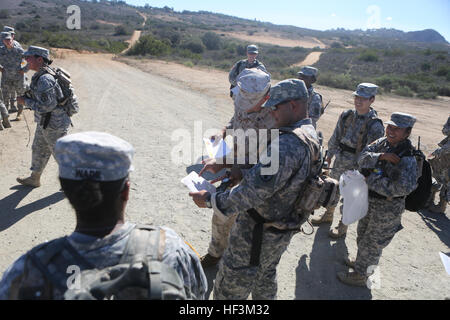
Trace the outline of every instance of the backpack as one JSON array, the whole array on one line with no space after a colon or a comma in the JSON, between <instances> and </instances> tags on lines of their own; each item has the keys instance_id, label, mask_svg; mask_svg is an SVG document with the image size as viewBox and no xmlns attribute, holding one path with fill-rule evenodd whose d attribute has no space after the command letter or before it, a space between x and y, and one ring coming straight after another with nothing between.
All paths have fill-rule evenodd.
<instances>
[{"instance_id":1,"label":"backpack","mask_svg":"<svg viewBox=\"0 0 450 320\"><path fill-rule=\"evenodd\" d=\"M92 265L79 254L71 245L66 237L55 240L33 249L28 256L34 266L38 268L44 276L47 290L41 290L41 292L47 292L47 296L40 296L41 299L53 299L53 290L47 288L55 288L63 294L65 300L139 300L143 299L160 300L186 300L186 294L183 281L175 270L162 262L165 244L165 233L163 229L149 226L139 226L132 230L122 256L118 264L99 269ZM70 276L67 272L72 265L80 268L81 272L72 284ZM19 294L20 299L32 299L29 288L21 288L24 294Z\"/></svg>"},{"instance_id":2,"label":"backpack","mask_svg":"<svg viewBox=\"0 0 450 320\"><path fill-rule=\"evenodd\" d=\"M77 98L74 92L74 89L72 85L70 80L71 76L68 72L61 68L56 68L56 70L51 68L48 65L45 69L46 72L50 74L55 78L61 89L63 96L62 98L58 99L58 105L64 108L69 117L71 117L75 114L79 112L79 107Z\"/></svg>"},{"instance_id":3,"label":"backpack","mask_svg":"<svg viewBox=\"0 0 450 320\"><path fill-rule=\"evenodd\" d=\"M425 155L419 150L414 149L413 154L416 158L419 169L420 176L417 182L418 184L417 188L405 198L405 206L406 210L416 212L420 210L425 208L432 191L432 172L430 164L426 159Z\"/></svg>"},{"instance_id":4,"label":"backpack","mask_svg":"<svg viewBox=\"0 0 450 320\"><path fill-rule=\"evenodd\" d=\"M405 201L405 210L416 212L420 210L425 208L430 197L432 190L432 173L430 164L421 150L415 148L408 140L408 143L405 143L401 148L395 152L399 157L412 156L416 158L418 170L419 170L418 176L419 176L416 189L406 196Z\"/></svg>"},{"instance_id":5,"label":"backpack","mask_svg":"<svg viewBox=\"0 0 450 320\"><path fill-rule=\"evenodd\" d=\"M292 131L282 131L294 134L310 151L312 167L309 175L295 203L296 211L301 215L303 215L302 222L306 221L309 215L321 207L328 208L335 207L339 201L340 195L338 181L327 176L327 172L323 170L324 159L327 157L323 155L323 147L308 135L305 131L300 128L297 128Z\"/></svg>"}]
</instances>

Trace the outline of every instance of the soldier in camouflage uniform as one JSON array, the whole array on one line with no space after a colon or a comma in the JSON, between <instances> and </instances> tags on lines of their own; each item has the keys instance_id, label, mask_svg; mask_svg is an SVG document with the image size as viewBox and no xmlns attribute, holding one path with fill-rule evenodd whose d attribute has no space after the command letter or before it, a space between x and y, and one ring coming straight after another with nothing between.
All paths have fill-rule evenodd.
<instances>
[{"instance_id":1,"label":"soldier in camouflage uniform","mask_svg":"<svg viewBox=\"0 0 450 320\"><path fill-rule=\"evenodd\" d=\"M230 90L237 86L237 78L242 71L247 68L248 69L256 68L268 73L265 67L261 62L256 59L259 53L257 45L249 45L247 48L247 59L241 60L236 63L230 71L229 74ZM232 91L230 91L230 96L233 97Z\"/></svg>"},{"instance_id":2,"label":"soldier in camouflage uniform","mask_svg":"<svg viewBox=\"0 0 450 320\"><path fill-rule=\"evenodd\" d=\"M438 213L445 213L447 204L450 200L450 116L442 130L443 133L446 137L438 145L440 147L433 152L429 161L433 170L433 176L435 180L433 184L433 191L431 196L429 210ZM435 206L434 201L435 196L439 191L439 203Z\"/></svg>"},{"instance_id":3,"label":"soldier in camouflage uniform","mask_svg":"<svg viewBox=\"0 0 450 320\"><path fill-rule=\"evenodd\" d=\"M34 46L30 46L25 53L25 56L30 69L36 71L32 78L30 86L31 93L31 97L18 97L18 103L25 105L34 111L35 121L37 124L32 147L32 153L31 176L26 178L16 178L19 183L27 186L36 187L40 187L40 178L43 171L46 166L51 155L57 139L67 134L71 122L70 118L64 109L58 106L58 99L63 98L62 90L54 77L46 71L46 66L51 63L49 52L47 49Z\"/></svg>"},{"instance_id":4,"label":"soldier in camouflage uniform","mask_svg":"<svg viewBox=\"0 0 450 320\"><path fill-rule=\"evenodd\" d=\"M318 69L310 66L304 66L298 74L299 79L303 80L308 89L309 98L308 101L308 110L309 116L312 121L315 128L317 128L317 123L319 119L323 113L323 104L322 97L319 93L315 92L314 88L312 84L316 82L317 80Z\"/></svg>"},{"instance_id":5,"label":"soldier in camouflage uniform","mask_svg":"<svg viewBox=\"0 0 450 320\"><path fill-rule=\"evenodd\" d=\"M338 272L338 278L346 284L365 287L368 275L368 268L377 266L383 250L391 241L396 233L401 229L401 216L405 209L405 197L417 188L418 170L417 160L412 152L413 148L409 137L416 118L408 114L402 113L392 113L390 121L386 122L386 137L377 140L365 148L358 157L359 170L365 175L369 191L369 206L367 215L357 223L357 245L358 249L356 259L346 258L346 264L355 270L351 272Z\"/></svg>"},{"instance_id":6,"label":"soldier in camouflage uniform","mask_svg":"<svg viewBox=\"0 0 450 320\"><path fill-rule=\"evenodd\" d=\"M64 239L66 243L62 251L54 250L56 245L62 238L53 240L40 245L23 255L6 270L0 283L0 299L63 299L65 292L68 288L66 280L72 273L67 271L63 254L74 253L81 263L77 266L83 271L83 263L90 265L90 269L101 269L119 264L127 245L130 235L137 225L125 221L125 210L129 197L130 186L129 173L132 169L131 163L134 152L132 145L119 138L106 133L96 132L83 132L66 136L58 140L55 147L55 154L59 167L59 175L62 188L76 212L76 230ZM188 299L204 299L207 288L207 280L197 256L194 252L172 229L160 227L165 237L160 237L159 250L162 263L173 268L183 282L185 294ZM35 264L36 259L43 261L41 257L49 257L47 273L42 273L42 267ZM66 286L57 286L48 278L49 273L51 280L61 276ZM147 238L147 246L153 246L152 242Z\"/></svg>"},{"instance_id":7,"label":"soldier in camouflage uniform","mask_svg":"<svg viewBox=\"0 0 450 320\"><path fill-rule=\"evenodd\" d=\"M9 32L11 34L14 46L17 47L23 48L22 47L19 42L15 40L15 29L12 27L8 26L4 26L3 31L4 32Z\"/></svg>"},{"instance_id":8,"label":"soldier in camouflage uniform","mask_svg":"<svg viewBox=\"0 0 450 320\"><path fill-rule=\"evenodd\" d=\"M250 142L249 132L255 132L258 138L261 130L265 130L269 133L270 129L274 128L274 120L269 110L261 107L266 98L270 88L270 75L258 69L244 69L237 79L237 86L240 90L235 97L234 102L235 111L233 117L219 135L220 138L224 138L229 130L233 133L235 146L239 145L234 130L243 129L242 135L245 136L245 146L238 147L245 147L246 164L240 163L227 166L244 170L248 167L249 146ZM228 242L228 237L232 226L237 217L237 213L231 216L225 221L215 214L212 216L212 230L211 241L206 255L201 258L202 264L204 268L212 266L217 264L222 256ZM213 161L215 170L219 170L228 165L220 166ZM211 165L206 164L200 174L207 170ZM267 136L268 140L270 140L270 135ZM260 142L257 139L256 143Z\"/></svg>"},{"instance_id":9,"label":"soldier in camouflage uniform","mask_svg":"<svg viewBox=\"0 0 450 320\"><path fill-rule=\"evenodd\" d=\"M348 170L354 170L358 168L357 161L359 155L366 145L384 136L384 127L382 122L378 117L377 112L370 106L374 103L378 88L375 84L363 83L358 85L357 90L353 93L354 97L355 109L351 109L343 112L340 116L333 134L328 143L328 163L331 164L332 157L335 157L331 172L331 177L339 181L341 174ZM312 219L312 224L317 225L323 223L332 223L335 208L330 208L322 216ZM339 223L335 228L331 229L329 235L335 239L345 236L347 231L347 226L342 223L342 216Z\"/></svg>"},{"instance_id":10,"label":"soldier in camouflage uniform","mask_svg":"<svg viewBox=\"0 0 450 320\"><path fill-rule=\"evenodd\" d=\"M2 32L2 41L4 45L0 50L0 64L2 67L2 76L1 87L3 92L3 96L6 107L10 109L11 112L17 111L15 107L16 95L19 96L23 95L25 91L25 77L24 73L29 70L27 66L23 67L22 66L24 51L18 43L13 41L11 34L7 32ZM18 111L17 120L20 120L23 109L23 105L18 102Z\"/></svg>"},{"instance_id":11,"label":"soldier in camouflage uniform","mask_svg":"<svg viewBox=\"0 0 450 320\"><path fill-rule=\"evenodd\" d=\"M205 191L190 194L198 207L211 207L223 220L239 211L238 216L230 234L229 244L220 263L214 286L214 299L246 299L251 292L253 299L275 299L277 291L276 268L293 235L298 232L302 223L301 218L294 209L295 202L312 168L311 152L307 145L294 134L282 133L279 138L271 142L268 148L268 155L275 149L279 149L279 168L277 172L269 174L264 170L270 165L264 165L260 162L247 172L238 186L224 192L218 192L212 195ZM303 81L296 79L289 79L280 82L271 89L270 98L263 107L272 108L272 114L281 132L291 132L298 128L313 141L318 144L318 137L310 119L307 118L307 90Z\"/></svg>"}]
</instances>

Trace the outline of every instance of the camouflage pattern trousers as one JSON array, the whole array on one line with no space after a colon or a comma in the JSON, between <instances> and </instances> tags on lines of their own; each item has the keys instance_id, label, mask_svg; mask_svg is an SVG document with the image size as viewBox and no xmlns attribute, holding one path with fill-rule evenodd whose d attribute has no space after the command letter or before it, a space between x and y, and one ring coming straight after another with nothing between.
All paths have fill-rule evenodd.
<instances>
[{"instance_id":1,"label":"camouflage pattern trousers","mask_svg":"<svg viewBox=\"0 0 450 320\"><path fill-rule=\"evenodd\" d=\"M25 93L25 89L24 78L23 76L16 79L2 79L1 86L3 92L3 96L4 102L6 106L8 109L13 106L16 100L16 92L18 97Z\"/></svg>"},{"instance_id":2,"label":"camouflage pattern trousers","mask_svg":"<svg viewBox=\"0 0 450 320\"><path fill-rule=\"evenodd\" d=\"M51 128L43 129L43 127L38 124L36 128L35 135L32 146L32 156L31 171L38 173L42 173L46 166L51 155L54 154L54 147L58 139L68 134L68 128L52 129Z\"/></svg>"},{"instance_id":3,"label":"camouflage pattern trousers","mask_svg":"<svg viewBox=\"0 0 450 320\"><path fill-rule=\"evenodd\" d=\"M263 233L260 257L260 262L258 266L251 266L250 263L254 222L252 218L246 213L239 213L236 220L232 228L229 239L229 245L224 254L220 263L214 286L214 300L246 300L251 292L253 300L271 300L276 299L277 289L277 280L276 269L283 253L285 252L293 236L297 232L291 231L278 231L270 229L264 229Z\"/></svg>"},{"instance_id":4,"label":"camouflage pattern trousers","mask_svg":"<svg viewBox=\"0 0 450 320\"><path fill-rule=\"evenodd\" d=\"M355 271L366 276L367 271L370 266L377 266L383 250L392 240L401 225L401 216L405 208L405 199L394 199L391 201L369 197L369 206L367 215L358 222L357 231L357 246L358 250L355 265Z\"/></svg>"},{"instance_id":5,"label":"camouflage pattern trousers","mask_svg":"<svg viewBox=\"0 0 450 320\"><path fill-rule=\"evenodd\" d=\"M217 258L222 257L223 254L228 245L228 240L230 232L237 218L238 214L231 215L226 221L218 217L216 213L214 213L212 219L212 228L211 241L208 248L208 254L212 256Z\"/></svg>"}]
</instances>

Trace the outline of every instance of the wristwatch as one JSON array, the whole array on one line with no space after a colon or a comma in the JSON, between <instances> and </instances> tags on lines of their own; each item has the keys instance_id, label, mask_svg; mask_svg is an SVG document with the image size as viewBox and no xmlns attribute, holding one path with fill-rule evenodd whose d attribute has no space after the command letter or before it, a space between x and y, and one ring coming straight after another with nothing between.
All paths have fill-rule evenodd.
<instances>
[{"instance_id":1,"label":"wristwatch","mask_svg":"<svg viewBox=\"0 0 450 320\"><path fill-rule=\"evenodd\" d=\"M209 192L205 200L206 205L208 208L212 208L211 199L211 195Z\"/></svg>"}]
</instances>

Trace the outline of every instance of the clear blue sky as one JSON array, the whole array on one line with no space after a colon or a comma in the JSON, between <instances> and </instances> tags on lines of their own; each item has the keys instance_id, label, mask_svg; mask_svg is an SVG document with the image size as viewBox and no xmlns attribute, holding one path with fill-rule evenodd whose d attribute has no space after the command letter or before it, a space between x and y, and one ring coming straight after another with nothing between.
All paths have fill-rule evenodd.
<instances>
[{"instance_id":1,"label":"clear blue sky","mask_svg":"<svg viewBox=\"0 0 450 320\"><path fill-rule=\"evenodd\" d=\"M124 0L130 4L143 6L148 3L151 7L170 7L177 11L187 10L192 11L204 10L224 14L278 24L291 25L318 30L323 30L335 28L357 29L378 28L393 28L405 31L416 31L426 29L435 29L450 42L450 0L318 0L264 0L256 1L234 0Z\"/></svg>"}]
</instances>

